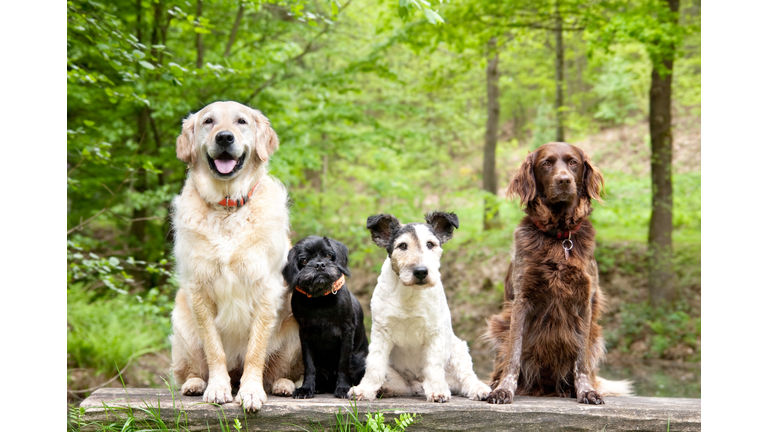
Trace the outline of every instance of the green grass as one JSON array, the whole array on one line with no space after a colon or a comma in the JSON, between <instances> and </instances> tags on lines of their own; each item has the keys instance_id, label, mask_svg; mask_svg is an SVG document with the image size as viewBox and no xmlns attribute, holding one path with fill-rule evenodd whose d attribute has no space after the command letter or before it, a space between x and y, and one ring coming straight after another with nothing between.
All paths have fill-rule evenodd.
<instances>
[{"instance_id":1,"label":"green grass","mask_svg":"<svg viewBox=\"0 0 768 432\"><path fill-rule=\"evenodd\" d=\"M123 432L190 431L189 420L183 406L177 406L172 382L162 379L170 392L173 402L173 420L168 423L162 419L158 401L154 407L149 402L142 399L143 407L115 407L102 403L105 416L104 421L86 421L84 417L86 408L70 405L67 426L68 432L79 432L86 427L104 432ZM350 400L350 407L340 408L333 418L329 419L327 430L322 424L310 425L306 428L295 424L307 432L323 431L354 432L401 432L419 420L419 415L405 413L388 423L383 412L379 410L373 413L365 412L365 421L361 421L356 402ZM247 413L243 410L243 421L237 418L231 420L227 419L224 409L219 404L209 404L218 408L217 413L218 427L222 432L249 431ZM125 390L125 384L120 375L121 382Z\"/></svg>"},{"instance_id":2,"label":"green grass","mask_svg":"<svg viewBox=\"0 0 768 432\"><path fill-rule=\"evenodd\" d=\"M99 297L85 290L81 284L71 284L67 290L67 354L68 368L93 368L97 374L105 374L110 372L116 363L123 366L132 358L137 357L141 354L168 348L167 336L170 332L170 320L166 310L170 303L167 298L155 298L151 293L139 301L136 296L126 295L117 295L111 298ZM160 309L155 303L168 304Z\"/></svg>"}]
</instances>

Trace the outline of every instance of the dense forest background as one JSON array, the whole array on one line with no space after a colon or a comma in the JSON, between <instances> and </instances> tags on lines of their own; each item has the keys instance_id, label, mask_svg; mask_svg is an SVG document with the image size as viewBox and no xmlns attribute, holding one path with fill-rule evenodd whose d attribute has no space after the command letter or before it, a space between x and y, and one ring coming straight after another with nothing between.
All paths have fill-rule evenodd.
<instances>
[{"instance_id":1,"label":"dense forest background","mask_svg":"<svg viewBox=\"0 0 768 432\"><path fill-rule=\"evenodd\" d=\"M270 164L270 173L287 185L291 198L292 241L314 234L336 238L349 245L353 274L348 285L366 307L386 253L374 246L364 225L368 215L387 212L405 221L420 221L426 211L439 209L457 212L461 227L445 249L442 272L457 335L469 341L478 376L486 379L493 359L479 341L487 316L500 310L513 229L523 216L516 203L505 199L506 185L529 150L557 138L585 148L606 176L607 201L593 212L602 285L609 309L603 321L609 354L603 376L635 379L639 394L700 397L701 317L700 2L688 0L587 1L555 0L456 1L430 4L424 0L277 1L136 0L104 2L73 0L67 2L67 359L68 401L78 401L99 385L120 385L113 377L121 370L127 385L159 386L171 360L167 338L175 289L168 204L184 183L186 166L175 158L175 143L183 117L216 100L235 100L263 111L282 141Z\"/></svg>"}]
</instances>

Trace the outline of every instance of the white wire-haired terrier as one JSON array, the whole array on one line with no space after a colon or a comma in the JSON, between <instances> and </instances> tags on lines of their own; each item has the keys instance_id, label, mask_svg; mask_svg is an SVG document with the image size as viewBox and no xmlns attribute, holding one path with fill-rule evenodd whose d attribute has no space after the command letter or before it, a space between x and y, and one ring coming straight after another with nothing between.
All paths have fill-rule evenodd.
<instances>
[{"instance_id":1,"label":"white wire-haired terrier","mask_svg":"<svg viewBox=\"0 0 768 432\"><path fill-rule=\"evenodd\" d=\"M491 391L490 387L479 380L474 372L467 344L453 334L450 314L439 271L442 250L441 245L452 238L453 230L459 226L458 218L454 213L433 212L425 216L426 223L411 223L403 225L393 215L383 214L369 217L366 223L375 244L387 250L388 256L384 263L371 301L372 329L365 374L360 384L350 389L349 395L360 400L374 400L379 393L389 396L425 395L428 401L448 402L453 392L474 400L485 400Z\"/></svg>"}]
</instances>

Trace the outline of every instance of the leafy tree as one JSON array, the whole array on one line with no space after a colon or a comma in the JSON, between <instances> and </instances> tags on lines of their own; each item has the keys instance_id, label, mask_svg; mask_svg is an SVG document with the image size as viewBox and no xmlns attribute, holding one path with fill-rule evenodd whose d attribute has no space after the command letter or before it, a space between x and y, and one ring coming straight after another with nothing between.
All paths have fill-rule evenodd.
<instances>
[{"instance_id":1,"label":"leafy tree","mask_svg":"<svg viewBox=\"0 0 768 432\"><path fill-rule=\"evenodd\" d=\"M601 25L596 31L603 48L609 48L612 44L630 41L637 41L643 44L652 63L651 81L649 93L649 120L651 143L652 208L648 239L649 247L649 277L650 297L652 304L657 305L661 302L670 300L675 296L674 285L672 234L673 229L672 148L672 87L674 59L681 54L681 44L686 35L699 29L696 24L680 25L680 0L648 0L640 2L621 2L614 4L617 13L608 22Z\"/></svg>"}]
</instances>

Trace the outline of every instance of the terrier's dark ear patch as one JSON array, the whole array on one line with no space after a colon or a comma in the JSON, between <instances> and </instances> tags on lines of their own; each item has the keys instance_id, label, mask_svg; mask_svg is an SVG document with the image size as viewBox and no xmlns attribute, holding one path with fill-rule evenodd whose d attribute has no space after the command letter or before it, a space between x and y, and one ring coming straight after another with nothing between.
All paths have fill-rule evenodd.
<instances>
[{"instance_id":1,"label":"terrier's dark ear patch","mask_svg":"<svg viewBox=\"0 0 768 432\"><path fill-rule=\"evenodd\" d=\"M339 241L325 237L325 238L330 244L335 253L335 261L339 269L343 274L347 276L351 276L351 273L348 267L348 257L349 251L346 245Z\"/></svg>"},{"instance_id":2,"label":"terrier's dark ear patch","mask_svg":"<svg viewBox=\"0 0 768 432\"><path fill-rule=\"evenodd\" d=\"M387 247L393 234L402 226L397 218L389 214L378 214L367 218L367 228L371 233L372 239L376 245L383 248Z\"/></svg>"},{"instance_id":3,"label":"terrier's dark ear patch","mask_svg":"<svg viewBox=\"0 0 768 432\"><path fill-rule=\"evenodd\" d=\"M430 225L435 233L441 244L446 242L452 238L453 232L454 229L459 227L459 220L457 215L452 212L448 213L436 211L431 213L425 214L425 219L428 225Z\"/></svg>"},{"instance_id":4,"label":"terrier's dark ear patch","mask_svg":"<svg viewBox=\"0 0 768 432\"><path fill-rule=\"evenodd\" d=\"M297 258L297 249L298 245L294 245L294 246L289 252L286 263L282 271L285 282L290 289L293 289L296 285L296 279L299 273Z\"/></svg>"}]
</instances>

